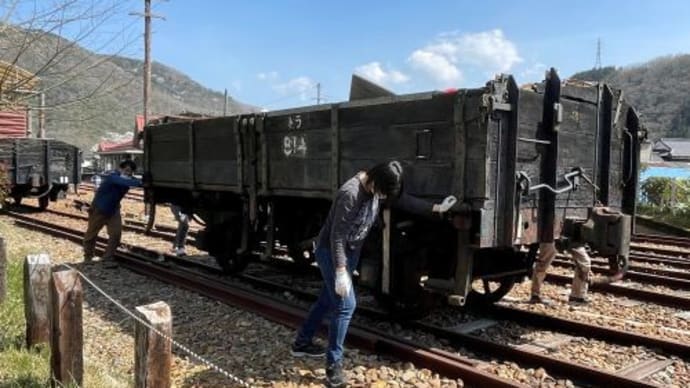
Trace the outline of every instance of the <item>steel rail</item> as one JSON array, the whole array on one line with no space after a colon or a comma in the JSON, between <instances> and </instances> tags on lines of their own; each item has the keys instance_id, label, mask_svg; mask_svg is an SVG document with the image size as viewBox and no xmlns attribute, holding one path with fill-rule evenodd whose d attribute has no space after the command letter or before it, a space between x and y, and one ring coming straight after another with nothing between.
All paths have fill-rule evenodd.
<instances>
[{"instance_id":1,"label":"steel rail","mask_svg":"<svg viewBox=\"0 0 690 388\"><path fill-rule=\"evenodd\" d=\"M665 286L677 289L690 290L690 280L663 275L663 273L668 273L667 271L659 270L662 274L655 274L642 272L640 271L628 270L625 274L623 278L629 280L647 284ZM600 262L592 262L591 271L596 274L606 275L610 275L610 267L600 265ZM552 263L556 266L564 268L573 268L573 263L568 260L555 259Z\"/></svg>"},{"instance_id":2,"label":"steel rail","mask_svg":"<svg viewBox=\"0 0 690 388\"><path fill-rule=\"evenodd\" d=\"M282 301L268 300L264 303L256 300L264 297L241 291L229 290L227 284L191 273L180 274L172 269L157 265L134 253L118 251L118 260L125 267L133 271L167 282L172 282L179 286L231 304L237 304L277 322L296 327L301 321L304 311L287 305ZM619 384L632 387L648 387L656 385L618 375L579 364L553 359L543 355L492 342L473 336L450 331L441 328L417 323L406 324L412 328L416 327L459 342L463 346L496 356L505 357L531 365L546 367L554 372L568 376L576 376L574 380L584 380L600 384ZM399 356L403 354L418 365L426 367L450 377L458 377L470 384L487 384L486 378L494 379L497 377L472 367L474 362L437 349L419 349L417 345L399 339L387 338L386 334L360 328L354 326L350 332L350 338L357 346L376 352L387 352ZM561 330L571 330L581 333L585 332L628 344L633 344L654 347L685 356L690 355L690 348L683 344L652 337L647 337L548 316L534 317L536 314L514 309L512 320L534 323L543 326L555 327ZM81 238L80 233L73 231L67 232L65 227L51 228L50 223L21 215L19 225L40 229L48 233L54 233L73 240ZM521 386L505 379L491 382L492 386ZM506 308L495 308L493 313L507 315ZM98 241L102 249L104 241Z\"/></svg>"},{"instance_id":3,"label":"steel rail","mask_svg":"<svg viewBox=\"0 0 690 388\"><path fill-rule=\"evenodd\" d=\"M274 322L297 329L303 320L307 312L282 300L278 300L236 287L230 287L226 284L180 268L176 270L159 265L130 252L118 251L116 257L120 265L134 272L189 290L230 305L237 306L262 316ZM410 341L393 337L377 330L354 325L349 329L347 341L352 345L378 354L385 354L415 363L417 366L427 368L446 377L462 379L465 383L478 386L505 387L527 387L517 382L508 380L476 368L476 361L436 349L422 347ZM31 228L72 240L81 240L80 234L74 231L70 233L60 228L52 228L34 219L19 219L18 225ZM104 242L98 241L99 249L103 248Z\"/></svg>"},{"instance_id":4,"label":"steel rail","mask_svg":"<svg viewBox=\"0 0 690 388\"><path fill-rule=\"evenodd\" d=\"M650 291L627 287L615 284L593 284L589 287L592 291L605 292L615 295L623 296L634 299L653 303L669 307L681 309L690 309L690 298L667 294L658 293ZM557 284L566 285L572 283L572 277L549 273L546 277L546 281Z\"/></svg>"}]
</instances>

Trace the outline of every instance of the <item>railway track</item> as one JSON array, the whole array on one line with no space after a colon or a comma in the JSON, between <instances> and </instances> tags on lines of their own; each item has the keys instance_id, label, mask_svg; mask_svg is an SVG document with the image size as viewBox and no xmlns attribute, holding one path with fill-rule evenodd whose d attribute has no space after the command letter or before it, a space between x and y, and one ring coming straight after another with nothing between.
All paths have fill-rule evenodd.
<instances>
[{"instance_id":1,"label":"railway track","mask_svg":"<svg viewBox=\"0 0 690 388\"><path fill-rule=\"evenodd\" d=\"M633 236L632 241L638 243L648 243L664 245L671 245L686 248L690 248L690 238L684 237L671 236L652 234L637 234Z\"/></svg>"},{"instance_id":2,"label":"railway track","mask_svg":"<svg viewBox=\"0 0 690 388\"><path fill-rule=\"evenodd\" d=\"M632 264L626 274L625 279L644 285L645 284L663 286L682 291L690 291L690 275L686 272L676 271L668 269L653 268ZM666 306L690 309L690 299L684 295L675 295L674 292L668 293L662 293L643 289L634 285L609 284L593 285L593 291L607 292L614 295L626 297ZM681 260L662 259L642 254L630 256L633 261L645 260L654 264L660 264L659 260L666 260L661 262L676 267L677 265L690 267L690 261L686 262ZM172 242L176 230L173 226L157 225L147 235ZM126 219L123 225L124 230L141 234L145 234L145 223ZM47 208L46 213L81 221L85 222L89 219L83 215L70 213ZM608 273L607 263L595 258L593 262L592 271L597 274L604 275ZM549 274L546 280L559 284L570 284L571 277L554 274ZM559 256L552 264L557 267L568 268L572 266L572 262L563 256ZM190 241L192 241L197 231L190 231ZM29 206L21 209L32 210Z\"/></svg>"},{"instance_id":3,"label":"railway track","mask_svg":"<svg viewBox=\"0 0 690 388\"><path fill-rule=\"evenodd\" d=\"M285 302L263 301L263 307L257 307L261 298L253 295L234 296L233 291L227 290L228 285L217 276L217 269L209 265L200 272L189 267L198 267L186 260L165 255L167 267L158 263L151 257L160 257L161 253L156 253L137 247L133 252L119 252L118 258L123 266L144 274L230 303L251 306L261 315L274 314L270 319L293 326L299 323L304 312L286 307ZM406 326L411 329L424 331L495 357L504 357L526 365L546 367L552 373L565 376L579 382L608 386L619 384L626 386L656 386L643 380L638 368L631 368L626 372L612 373L577 364L551 358L546 355L484 340L479 337L417 322ZM482 371L477 361L455 356L449 352L432 349L422 349L413 343L360 327L349 333L357 345L374 352L390 352L450 377L460 377L470 384L482 386L519 386L513 382L503 380ZM593 337L628 345L646 346L684 357L690 356L690 348L685 344L613 330L514 309L498 307L489 312L494 317L528 323L538 327L566 330L572 334ZM20 226L29 227L76 241L81 241L81 233L65 227L38 220L22 214L11 214ZM255 283L264 288L272 287L279 292L285 292L284 286L270 285L270 282L253 279ZM647 375L652 374L655 368L647 365ZM101 239L98 246L103 246L105 240ZM290 293L299 293L295 289L290 289ZM203 272L213 274L207 277Z\"/></svg>"}]
</instances>

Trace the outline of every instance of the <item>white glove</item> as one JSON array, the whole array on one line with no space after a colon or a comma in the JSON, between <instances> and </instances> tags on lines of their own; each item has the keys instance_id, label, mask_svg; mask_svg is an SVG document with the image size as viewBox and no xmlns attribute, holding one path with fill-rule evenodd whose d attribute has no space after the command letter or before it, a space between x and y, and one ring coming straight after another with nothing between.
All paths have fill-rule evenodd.
<instances>
[{"instance_id":1,"label":"white glove","mask_svg":"<svg viewBox=\"0 0 690 388\"><path fill-rule=\"evenodd\" d=\"M435 204L434 207L434 211L438 212L439 213L444 213L448 211L457 201L456 197L451 195L451 196L446 197L440 204Z\"/></svg>"},{"instance_id":2,"label":"white glove","mask_svg":"<svg viewBox=\"0 0 690 388\"><path fill-rule=\"evenodd\" d=\"M340 269L336 269L335 288L335 292L340 296L344 298L349 294L352 288L352 284L350 276L348 272L345 268Z\"/></svg>"}]
</instances>

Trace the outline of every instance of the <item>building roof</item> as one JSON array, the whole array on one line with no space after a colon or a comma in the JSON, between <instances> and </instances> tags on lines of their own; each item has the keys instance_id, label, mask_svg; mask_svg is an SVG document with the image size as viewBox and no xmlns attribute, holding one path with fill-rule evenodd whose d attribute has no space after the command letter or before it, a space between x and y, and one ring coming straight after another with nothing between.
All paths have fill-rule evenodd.
<instances>
[{"instance_id":1,"label":"building roof","mask_svg":"<svg viewBox=\"0 0 690 388\"><path fill-rule=\"evenodd\" d=\"M25 137L27 132L26 112L0 111L0 138L8 138Z\"/></svg>"},{"instance_id":2,"label":"building roof","mask_svg":"<svg viewBox=\"0 0 690 388\"><path fill-rule=\"evenodd\" d=\"M22 90L31 91L36 89L38 85L39 79L35 74L14 64L0 60L0 80L2 80L1 90L8 91Z\"/></svg>"},{"instance_id":3,"label":"building roof","mask_svg":"<svg viewBox=\"0 0 690 388\"><path fill-rule=\"evenodd\" d=\"M686 138L660 138L653 143L652 150L665 160L690 160L690 139Z\"/></svg>"},{"instance_id":4,"label":"building roof","mask_svg":"<svg viewBox=\"0 0 690 388\"><path fill-rule=\"evenodd\" d=\"M115 153L133 150L137 150L133 145L131 138L127 140L118 142L108 141L101 141L98 145L97 153L101 154L106 153Z\"/></svg>"}]
</instances>

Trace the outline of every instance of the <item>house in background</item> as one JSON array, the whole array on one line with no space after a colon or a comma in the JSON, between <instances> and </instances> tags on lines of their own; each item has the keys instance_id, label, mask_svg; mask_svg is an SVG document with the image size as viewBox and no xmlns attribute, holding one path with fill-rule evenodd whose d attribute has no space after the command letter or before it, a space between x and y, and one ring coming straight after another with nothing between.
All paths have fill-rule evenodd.
<instances>
[{"instance_id":1,"label":"house in background","mask_svg":"<svg viewBox=\"0 0 690 388\"><path fill-rule=\"evenodd\" d=\"M690 162L690 138L660 138L653 143L652 148L652 153L662 160L668 162L684 162L682 163Z\"/></svg>"},{"instance_id":2,"label":"house in background","mask_svg":"<svg viewBox=\"0 0 690 388\"><path fill-rule=\"evenodd\" d=\"M135 118L133 137L120 141L103 140L98 144L97 149L94 155L94 171L100 173L116 169L121 161L126 160L133 160L137 165L139 171L143 167L142 162L143 150L136 146L135 140L139 134L143 132L144 126L144 122L143 115L137 115ZM151 120L159 119L159 117L155 117Z\"/></svg>"},{"instance_id":3,"label":"house in background","mask_svg":"<svg viewBox=\"0 0 690 388\"><path fill-rule=\"evenodd\" d=\"M137 165L138 169L137 173L141 173L143 168L143 149L141 148L138 140L142 138L144 127L145 127L143 115L136 115L132 137L121 141L113 141L103 140L98 145L94 157L95 161L94 166L94 171L100 173L116 169L121 161L126 160L133 160ZM185 112L179 115L165 115L149 116L148 125L159 124L176 121L182 121L206 117L199 114Z\"/></svg>"},{"instance_id":4,"label":"house in background","mask_svg":"<svg viewBox=\"0 0 690 388\"><path fill-rule=\"evenodd\" d=\"M38 118L38 137L44 137L45 131L45 117L43 113L44 99L43 93L37 90L40 80L35 74L14 64L0 60L0 138L18 138L33 137L31 132L35 129L34 119Z\"/></svg>"}]
</instances>

